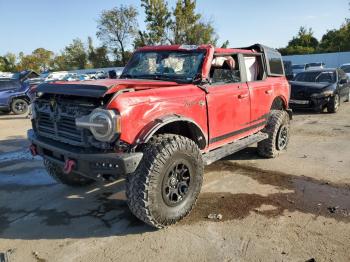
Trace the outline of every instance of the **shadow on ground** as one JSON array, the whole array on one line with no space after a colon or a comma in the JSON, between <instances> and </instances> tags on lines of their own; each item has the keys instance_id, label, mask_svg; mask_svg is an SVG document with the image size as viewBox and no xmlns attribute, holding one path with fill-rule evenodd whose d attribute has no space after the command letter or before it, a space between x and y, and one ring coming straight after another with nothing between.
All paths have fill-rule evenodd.
<instances>
[{"instance_id":1,"label":"shadow on ground","mask_svg":"<svg viewBox=\"0 0 350 262\"><path fill-rule=\"evenodd\" d=\"M227 220L242 219L248 216L253 212L269 217L283 216L285 211L294 212L296 211L304 213L311 214L316 218L320 216L333 218L340 221L346 222L350 223L350 185L339 185L331 184L326 181L317 180L309 177L291 175L279 172L270 171L266 171L253 167L240 164L236 164L228 161L221 161L207 168L210 170L217 170L237 172L241 175L247 176L262 184L275 186L284 192L271 194L267 196L263 196L258 194L235 194L224 192L208 192L201 194L196 206L190 215L181 223L191 224L201 220L208 220L207 218L210 213L223 215L223 221ZM260 206L269 206L269 208L261 211Z\"/></svg>"},{"instance_id":2,"label":"shadow on ground","mask_svg":"<svg viewBox=\"0 0 350 262\"><path fill-rule=\"evenodd\" d=\"M32 185L22 185L0 184L0 238L15 239L53 239L103 237L117 235L137 234L156 230L144 224L131 214L127 206L124 191L124 181L119 181L108 184L99 184L85 188L68 188L53 181L46 184ZM190 215L177 225L193 224L205 221L212 221L207 218L210 213L219 213L223 215L222 221L240 219L247 217L253 212L269 217L283 216L285 211L292 212L296 211L311 214L315 217L323 216L350 223L350 190L349 185L333 185L326 182L304 177L299 177L283 173L266 171L255 168L234 164L229 161L222 161L207 167L206 171L231 171L233 180L236 172L241 175L245 175L263 184L273 185L288 193L276 193L265 196L254 194L233 194L225 192L202 193L197 203ZM273 206L267 210L259 210L262 205Z\"/></svg>"},{"instance_id":3,"label":"shadow on ground","mask_svg":"<svg viewBox=\"0 0 350 262\"><path fill-rule=\"evenodd\" d=\"M0 153L2 153L20 150L21 149L28 149L30 142L29 144L29 140L22 136L11 136L4 140L0 140Z\"/></svg>"}]
</instances>

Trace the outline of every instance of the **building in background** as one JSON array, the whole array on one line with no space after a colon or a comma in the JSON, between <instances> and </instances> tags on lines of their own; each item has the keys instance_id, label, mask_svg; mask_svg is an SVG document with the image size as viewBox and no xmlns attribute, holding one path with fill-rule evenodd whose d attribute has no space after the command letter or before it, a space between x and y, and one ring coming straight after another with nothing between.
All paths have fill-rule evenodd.
<instances>
[{"instance_id":1,"label":"building in background","mask_svg":"<svg viewBox=\"0 0 350 262\"><path fill-rule=\"evenodd\" d=\"M349 63L350 63L350 52L339 52L335 53L325 53L319 54L299 55L283 56L283 60L286 61L291 61L293 65L300 64L314 63L319 62L323 62L325 63L325 67L330 68L335 68L339 67L344 64Z\"/></svg>"}]
</instances>

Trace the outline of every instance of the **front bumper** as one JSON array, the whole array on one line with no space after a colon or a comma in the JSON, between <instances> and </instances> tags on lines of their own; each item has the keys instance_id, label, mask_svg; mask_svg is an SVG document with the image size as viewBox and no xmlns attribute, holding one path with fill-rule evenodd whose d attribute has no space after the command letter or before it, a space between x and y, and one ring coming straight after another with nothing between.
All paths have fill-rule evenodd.
<instances>
[{"instance_id":1,"label":"front bumper","mask_svg":"<svg viewBox=\"0 0 350 262\"><path fill-rule=\"evenodd\" d=\"M105 175L110 175L114 177L118 177L135 172L142 158L143 153L139 152L131 153L118 153L110 152L106 153L99 151L93 151L68 145L45 138L36 135L33 130L29 130L27 135L29 140L36 149L36 152L45 159L53 162L63 168L68 160L72 160L76 163L72 170L74 172L89 178L97 180L101 179Z\"/></svg>"},{"instance_id":2,"label":"front bumper","mask_svg":"<svg viewBox=\"0 0 350 262\"><path fill-rule=\"evenodd\" d=\"M10 110L10 106L8 105L6 105L0 104L0 111L3 111L1 110L6 111Z\"/></svg>"},{"instance_id":3,"label":"front bumper","mask_svg":"<svg viewBox=\"0 0 350 262\"><path fill-rule=\"evenodd\" d=\"M294 109L303 109L301 108L310 109L317 109L324 106L329 102L330 98L330 96L326 96L324 97L313 97L307 98L303 100L298 100L291 98L289 104L290 107Z\"/></svg>"}]
</instances>

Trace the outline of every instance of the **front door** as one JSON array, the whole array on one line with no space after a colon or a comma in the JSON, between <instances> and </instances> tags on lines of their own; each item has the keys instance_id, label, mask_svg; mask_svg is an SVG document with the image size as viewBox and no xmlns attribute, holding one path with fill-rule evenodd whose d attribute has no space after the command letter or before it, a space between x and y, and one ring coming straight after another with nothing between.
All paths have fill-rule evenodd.
<instances>
[{"instance_id":1,"label":"front door","mask_svg":"<svg viewBox=\"0 0 350 262\"><path fill-rule=\"evenodd\" d=\"M212 149L244 136L245 128L250 121L250 102L249 91L247 83L241 81L241 76L236 57L235 60L230 62L230 67L215 63L216 67L211 68L211 84L207 86L208 93L207 96L209 133L209 137L210 149Z\"/></svg>"}]
</instances>

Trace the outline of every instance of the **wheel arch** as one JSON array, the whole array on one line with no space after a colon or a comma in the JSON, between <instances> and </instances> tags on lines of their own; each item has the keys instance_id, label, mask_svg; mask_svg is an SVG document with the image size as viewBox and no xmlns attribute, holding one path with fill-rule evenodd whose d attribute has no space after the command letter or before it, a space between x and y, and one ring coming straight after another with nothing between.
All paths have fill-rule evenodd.
<instances>
[{"instance_id":1,"label":"wheel arch","mask_svg":"<svg viewBox=\"0 0 350 262\"><path fill-rule=\"evenodd\" d=\"M15 99L22 99L28 102L28 104L30 103L30 99L27 95L23 94L19 95L18 95L11 97L9 101L10 101L10 105L12 104Z\"/></svg>"},{"instance_id":2,"label":"wheel arch","mask_svg":"<svg viewBox=\"0 0 350 262\"><path fill-rule=\"evenodd\" d=\"M290 119L292 119L292 110L288 108L288 104L287 100L283 97L282 96L277 96L273 101L270 110L285 110L288 114Z\"/></svg>"},{"instance_id":3,"label":"wheel arch","mask_svg":"<svg viewBox=\"0 0 350 262\"><path fill-rule=\"evenodd\" d=\"M152 136L159 134L163 134L167 133L179 135L186 137L192 140L197 144L200 149L204 149L207 145L207 137L201 127L195 122L192 119L177 115L170 115L160 118L156 119L146 126L141 132L136 141L137 144L142 144L146 143L150 140Z\"/></svg>"}]
</instances>

